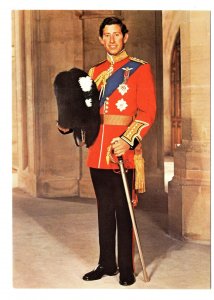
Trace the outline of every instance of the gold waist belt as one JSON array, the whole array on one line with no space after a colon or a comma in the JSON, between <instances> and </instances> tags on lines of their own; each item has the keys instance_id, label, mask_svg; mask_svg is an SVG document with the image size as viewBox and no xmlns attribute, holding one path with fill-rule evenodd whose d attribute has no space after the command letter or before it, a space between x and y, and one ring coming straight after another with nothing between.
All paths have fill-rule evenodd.
<instances>
[{"instance_id":1,"label":"gold waist belt","mask_svg":"<svg viewBox=\"0 0 214 300\"><path fill-rule=\"evenodd\" d=\"M108 125L126 126L130 125L133 120L133 118L132 116L118 115L101 115L101 124Z\"/></svg>"}]
</instances>

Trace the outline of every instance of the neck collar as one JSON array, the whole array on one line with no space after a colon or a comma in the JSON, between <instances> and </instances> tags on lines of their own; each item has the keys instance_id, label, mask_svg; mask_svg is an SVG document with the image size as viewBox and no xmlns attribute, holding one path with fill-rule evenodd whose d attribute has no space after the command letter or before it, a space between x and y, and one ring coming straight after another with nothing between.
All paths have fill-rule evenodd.
<instances>
[{"instance_id":1,"label":"neck collar","mask_svg":"<svg viewBox=\"0 0 214 300\"><path fill-rule=\"evenodd\" d=\"M124 48L121 52L116 55L109 55L111 54L107 53L107 59L111 64L115 64L113 63L118 62L128 57L128 55L126 51L125 50Z\"/></svg>"}]
</instances>

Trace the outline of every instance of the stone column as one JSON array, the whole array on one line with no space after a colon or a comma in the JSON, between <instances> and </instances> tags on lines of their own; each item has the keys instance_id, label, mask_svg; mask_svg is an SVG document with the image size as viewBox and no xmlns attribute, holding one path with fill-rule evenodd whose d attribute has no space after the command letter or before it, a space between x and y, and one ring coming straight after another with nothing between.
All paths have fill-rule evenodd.
<instances>
[{"instance_id":1,"label":"stone column","mask_svg":"<svg viewBox=\"0 0 214 300\"><path fill-rule=\"evenodd\" d=\"M16 79L15 81L16 75L16 65L15 54L16 50L15 45L15 14L13 10L12 15L12 41L12 78L14 78L13 82L12 83L12 92L13 90L12 97L12 145L12 161L13 173L17 172L19 166L18 153L18 126L17 113L14 112L17 112L17 101L16 95L17 97L16 88Z\"/></svg>"},{"instance_id":2,"label":"stone column","mask_svg":"<svg viewBox=\"0 0 214 300\"><path fill-rule=\"evenodd\" d=\"M181 99L182 119L182 143L175 151L174 159L175 165L175 171L173 179L169 184L169 200L168 204L169 218L169 234L176 237L197 240L210 240L210 12L205 12L190 11L185 14L184 22L181 25L181 71L182 75L181 84L182 95Z\"/></svg>"},{"instance_id":3,"label":"stone column","mask_svg":"<svg viewBox=\"0 0 214 300\"><path fill-rule=\"evenodd\" d=\"M32 52L28 50L31 49L32 37L32 31L33 29L31 21L31 13L29 12L27 17L23 11L15 11L13 17L14 27L14 66L15 72L13 73L15 85L13 85L13 98L16 102L16 110L14 110L14 114L16 114L17 124L17 141L18 145L17 149L18 155L18 186L25 189L31 193L36 195L36 187L35 152L35 144L32 139L35 134L34 109L32 100L33 96L33 88L32 84L34 79L34 74L31 61L32 57ZM30 39L25 38L29 35Z\"/></svg>"},{"instance_id":4,"label":"stone column","mask_svg":"<svg viewBox=\"0 0 214 300\"><path fill-rule=\"evenodd\" d=\"M78 195L79 191L78 183L80 176L80 150L75 146L72 135L68 135L64 136L59 133L56 127L57 111L56 101L53 90L53 82L56 75L61 71L68 70L74 66L82 68L83 66L82 22L78 19L76 11L15 11L15 24L16 72L17 102L19 154L18 186L23 188L28 192L36 196L49 197L56 197Z\"/></svg>"}]
</instances>

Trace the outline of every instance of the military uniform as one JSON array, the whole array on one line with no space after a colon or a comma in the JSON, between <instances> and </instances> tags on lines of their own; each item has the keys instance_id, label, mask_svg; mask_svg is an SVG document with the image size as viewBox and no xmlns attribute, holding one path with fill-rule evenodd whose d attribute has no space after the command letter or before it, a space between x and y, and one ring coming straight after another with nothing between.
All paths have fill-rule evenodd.
<instances>
[{"instance_id":1,"label":"military uniform","mask_svg":"<svg viewBox=\"0 0 214 300\"><path fill-rule=\"evenodd\" d=\"M150 65L144 61L129 57L124 49L123 51L116 56L107 55L107 59L90 69L89 74L96 84L100 93L100 100L101 104L100 108L101 122L99 133L93 145L89 147L88 153L87 164L90 169L92 179L98 203L98 214L99 232L100 254L99 264L103 266L108 273L113 273L117 266L115 254L115 235L117 226L118 238L118 263L121 276L126 277L133 273L132 240L132 225L121 177L115 169L118 169L117 159L111 151L111 142L113 138L120 137L130 145L130 149L123 156L125 168L128 169L127 175L130 191L132 192L133 171L135 167L134 158L134 149L141 141L148 131L154 121L156 109L154 84Z\"/></svg>"},{"instance_id":2,"label":"military uniform","mask_svg":"<svg viewBox=\"0 0 214 300\"><path fill-rule=\"evenodd\" d=\"M89 149L87 164L89 167L103 169L114 169L119 167L114 163L112 161L108 164L106 160L108 149L112 139L119 136L130 145L130 148L134 148L137 143L141 141L148 131L154 121L156 108L154 84L150 65L142 60L138 60L134 58L130 58L124 50L124 51L117 56L115 62L111 60L111 56L107 55L107 60L90 69L89 74L96 83L99 90L103 90L105 100L100 109L101 120L102 122L98 136L94 144ZM131 61L136 62L139 66L132 75L127 74L127 78L122 78L123 82L119 82L119 86L109 96L105 97L105 90L108 86L108 82L111 77L117 70L122 69L124 76L126 71L124 66ZM129 169L134 169L134 150L128 150L124 156L125 167ZM130 69L132 67L126 67Z\"/></svg>"}]
</instances>

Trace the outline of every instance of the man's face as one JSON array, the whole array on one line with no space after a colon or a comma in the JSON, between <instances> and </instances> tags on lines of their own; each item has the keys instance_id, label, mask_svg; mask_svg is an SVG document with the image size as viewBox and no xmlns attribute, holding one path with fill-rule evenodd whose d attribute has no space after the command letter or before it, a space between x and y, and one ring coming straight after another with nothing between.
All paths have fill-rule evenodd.
<instances>
[{"instance_id":1,"label":"man's face","mask_svg":"<svg viewBox=\"0 0 214 300\"><path fill-rule=\"evenodd\" d=\"M117 55L124 47L124 46L128 39L128 35L127 32L123 38L123 35L120 27L118 24L114 24L112 25L106 25L103 30L103 38L99 37L99 39L101 43L109 54L113 55Z\"/></svg>"}]
</instances>

